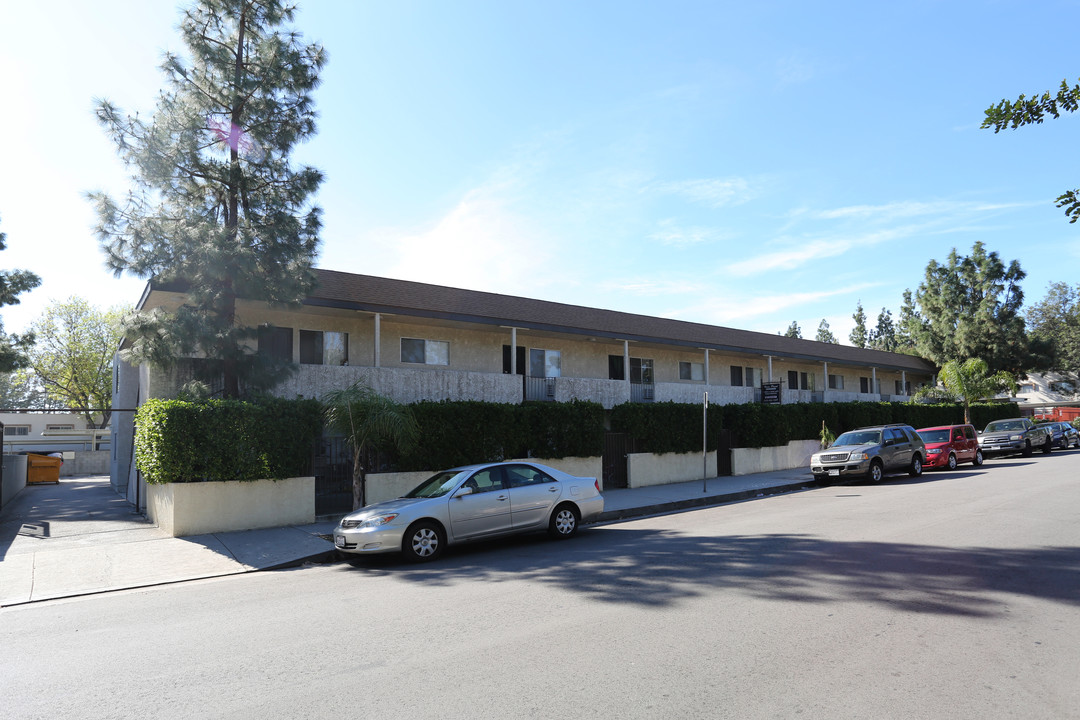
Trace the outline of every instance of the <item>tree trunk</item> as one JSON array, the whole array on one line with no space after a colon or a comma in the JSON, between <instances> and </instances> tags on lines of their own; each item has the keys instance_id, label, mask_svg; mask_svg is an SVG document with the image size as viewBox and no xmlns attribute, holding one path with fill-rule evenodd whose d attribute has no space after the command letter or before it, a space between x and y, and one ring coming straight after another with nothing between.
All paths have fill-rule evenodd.
<instances>
[{"instance_id":1,"label":"tree trunk","mask_svg":"<svg viewBox=\"0 0 1080 720\"><path fill-rule=\"evenodd\" d=\"M364 506L365 484L365 475L362 463L362 456L359 449L354 449L353 477L353 509L354 511Z\"/></svg>"}]
</instances>

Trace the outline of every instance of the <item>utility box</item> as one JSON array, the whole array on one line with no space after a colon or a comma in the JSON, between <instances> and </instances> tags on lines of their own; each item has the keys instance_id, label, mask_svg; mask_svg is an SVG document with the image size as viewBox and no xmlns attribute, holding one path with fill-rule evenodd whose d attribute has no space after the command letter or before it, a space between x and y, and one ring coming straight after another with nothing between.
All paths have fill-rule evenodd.
<instances>
[{"instance_id":1,"label":"utility box","mask_svg":"<svg viewBox=\"0 0 1080 720\"><path fill-rule=\"evenodd\" d=\"M27 454L27 484L59 483L60 468L64 461L60 458L37 454Z\"/></svg>"}]
</instances>

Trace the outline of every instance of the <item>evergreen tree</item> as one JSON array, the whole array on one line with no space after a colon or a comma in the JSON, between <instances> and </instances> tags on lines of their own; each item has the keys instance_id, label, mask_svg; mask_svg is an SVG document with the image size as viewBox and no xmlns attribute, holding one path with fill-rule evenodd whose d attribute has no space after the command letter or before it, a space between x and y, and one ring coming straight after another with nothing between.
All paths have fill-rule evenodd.
<instances>
[{"instance_id":1,"label":"evergreen tree","mask_svg":"<svg viewBox=\"0 0 1080 720\"><path fill-rule=\"evenodd\" d=\"M1046 364L1049 369L1080 376L1080 284L1074 288L1063 282L1051 283L1043 300L1027 309L1025 317L1033 344L1040 342L1050 348L1051 359Z\"/></svg>"},{"instance_id":2,"label":"evergreen tree","mask_svg":"<svg viewBox=\"0 0 1080 720\"><path fill-rule=\"evenodd\" d=\"M905 289L900 314L895 326L896 351L912 354L916 353L915 344L915 338L922 330L922 319L915 306L913 295L910 289Z\"/></svg>"},{"instance_id":3,"label":"evergreen tree","mask_svg":"<svg viewBox=\"0 0 1080 720\"><path fill-rule=\"evenodd\" d=\"M860 301L857 304L856 312L851 316L855 322L855 326L849 336L850 340L855 347L866 348L867 346L868 335L866 325L866 316Z\"/></svg>"},{"instance_id":4,"label":"evergreen tree","mask_svg":"<svg viewBox=\"0 0 1080 720\"><path fill-rule=\"evenodd\" d=\"M311 97L326 57L320 45L302 43L299 34L289 28L295 9L279 0L200 0L183 14L180 28L188 57L167 54L162 65L166 83L151 119L125 115L107 101L100 101L96 113L132 174L132 192L122 205L102 193L91 194L99 215L99 234L111 269L118 275L125 272L185 290L187 299L177 310L134 313L125 320L124 332L131 344L128 359L168 367L183 357L202 356L208 376L223 378L225 396L239 396L242 384L248 388L273 385L289 369L251 351L258 329L237 322L238 298L294 308L314 287L313 261L317 252L321 210L310 202L323 177L317 169L290 164L292 148L314 134L316 114Z\"/></svg>"},{"instance_id":5,"label":"evergreen tree","mask_svg":"<svg viewBox=\"0 0 1080 720\"><path fill-rule=\"evenodd\" d=\"M892 352L895 351L897 345L895 328L890 311L883 307L878 317L876 326L869 334L868 347L875 349Z\"/></svg>"},{"instance_id":6,"label":"evergreen tree","mask_svg":"<svg viewBox=\"0 0 1080 720\"><path fill-rule=\"evenodd\" d=\"M931 260L926 269L924 279L914 295L922 322L916 329L914 340L917 353L941 366L950 360L964 361L969 358L983 358L992 374L1002 370L1018 375L1031 366L1032 356L1028 348L1024 319L1018 314L1024 301L1020 282L1026 275L1015 259L1006 267L996 252L986 252L983 243L976 241L970 257L959 256L954 248L943 265Z\"/></svg>"},{"instance_id":7,"label":"evergreen tree","mask_svg":"<svg viewBox=\"0 0 1080 720\"><path fill-rule=\"evenodd\" d=\"M786 331L782 334L786 337L797 338L802 338L801 331L796 321L793 321Z\"/></svg>"},{"instance_id":8,"label":"evergreen tree","mask_svg":"<svg viewBox=\"0 0 1080 720\"><path fill-rule=\"evenodd\" d=\"M826 319L823 318L817 331L816 340L820 342L835 344L839 343L831 331L830 326Z\"/></svg>"},{"instance_id":9,"label":"evergreen tree","mask_svg":"<svg viewBox=\"0 0 1080 720\"><path fill-rule=\"evenodd\" d=\"M26 361L25 352L33 344L33 334L26 334L21 336L15 334L9 335L4 332L2 321L0 321L0 373L7 373L24 366ZM24 270L0 271L0 307L19 304L19 295L40 285L40 278L32 272ZM6 234L0 231L0 251L6 249Z\"/></svg>"}]
</instances>

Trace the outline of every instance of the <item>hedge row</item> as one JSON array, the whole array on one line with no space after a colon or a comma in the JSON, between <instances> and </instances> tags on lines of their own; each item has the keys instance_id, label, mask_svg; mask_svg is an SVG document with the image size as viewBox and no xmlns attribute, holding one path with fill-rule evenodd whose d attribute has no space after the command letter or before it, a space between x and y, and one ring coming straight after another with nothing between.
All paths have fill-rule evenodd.
<instances>
[{"instance_id":1,"label":"hedge row","mask_svg":"<svg viewBox=\"0 0 1080 720\"><path fill-rule=\"evenodd\" d=\"M314 440L322 434L321 406L317 401L267 398L256 401L214 400L209 401L149 400L136 413L136 464L149 483L294 477L308 472ZM420 427L420 443L391 462L398 470L426 470L521 457L550 458L600 456L604 450L605 412L600 404L592 402L502 404L470 401L417 402L410 407ZM784 446L788 441L818 438L823 422L835 434L857 427L902 421L917 428L962 422L963 411L956 405L852 402L778 405L750 404L709 406L707 448L716 450L720 429L731 430L735 447ZM628 403L613 408L608 419L610 430L634 436L641 450L658 454L700 451L703 433L701 405L669 403ZM972 406L973 423L980 428L992 420L1019 415L1016 404L989 404Z\"/></svg>"},{"instance_id":2,"label":"hedge row","mask_svg":"<svg viewBox=\"0 0 1080 720\"><path fill-rule=\"evenodd\" d=\"M720 428L733 431L733 447L758 447L781 446L792 440L818 439L823 424L836 435L853 428L886 423L907 423L917 428L963 422L963 408L954 404L929 405L913 403L871 402L850 402L846 403L804 403L781 405L769 405L757 403L709 406L707 413L708 433L705 446L711 451L717 448ZM690 452L701 450L702 442L702 406L694 404L669 403L623 404L611 410L611 430L628 434L636 439L640 450L653 453ZM980 429L992 420L1019 416L1016 404L989 403L971 406L972 423Z\"/></svg>"},{"instance_id":3,"label":"hedge row","mask_svg":"<svg viewBox=\"0 0 1080 720\"><path fill-rule=\"evenodd\" d=\"M580 401L561 403L533 402L518 405L473 401L416 402L410 406L420 428L420 443L393 463L403 470L421 470L448 467L520 457L548 458L594 456L602 454L604 429L604 410L599 403Z\"/></svg>"},{"instance_id":4,"label":"hedge row","mask_svg":"<svg viewBox=\"0 0 1080 720\"><path fill-rule=\"evenodd\" d=\"M315 400L287 400L267 398L252 402L229 400L190 401L153 399L145 402L136 413L135 458L137 467L149 483L216 481L233 480L248 481L266 478L279 479L302 475L309 471L314 440L322 433L321 405Z\"/></svg>"}]
</instances>

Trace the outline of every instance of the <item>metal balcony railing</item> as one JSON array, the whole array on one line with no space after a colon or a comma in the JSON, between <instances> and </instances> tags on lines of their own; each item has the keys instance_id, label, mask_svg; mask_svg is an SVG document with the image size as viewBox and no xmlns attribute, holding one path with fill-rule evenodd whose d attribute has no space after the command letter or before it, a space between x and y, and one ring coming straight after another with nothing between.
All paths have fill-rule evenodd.
<instances>
[{"instance_id":1,"label":"metal balcony railing","mask_svg":"<svg viewBox=\"0 0 1080 720\"><path fill-rule=\"evenodd\" d=\"M558 378L550 377L536 377L524 376L524 399L527 401L547 401L551 402L555 401L557 382Z\"/></svg>"},{"instance_id":2,"label":"metal balcony railing","mask_svg":"<svg viewBox=\"0 0 1080 720\"><path fill-rule=\"evenodd\" d=\"M642 403L650 403L655 401L655 385L651 383L639 383L631 382L631 402Z\"/></svg>"}]
</instances>

